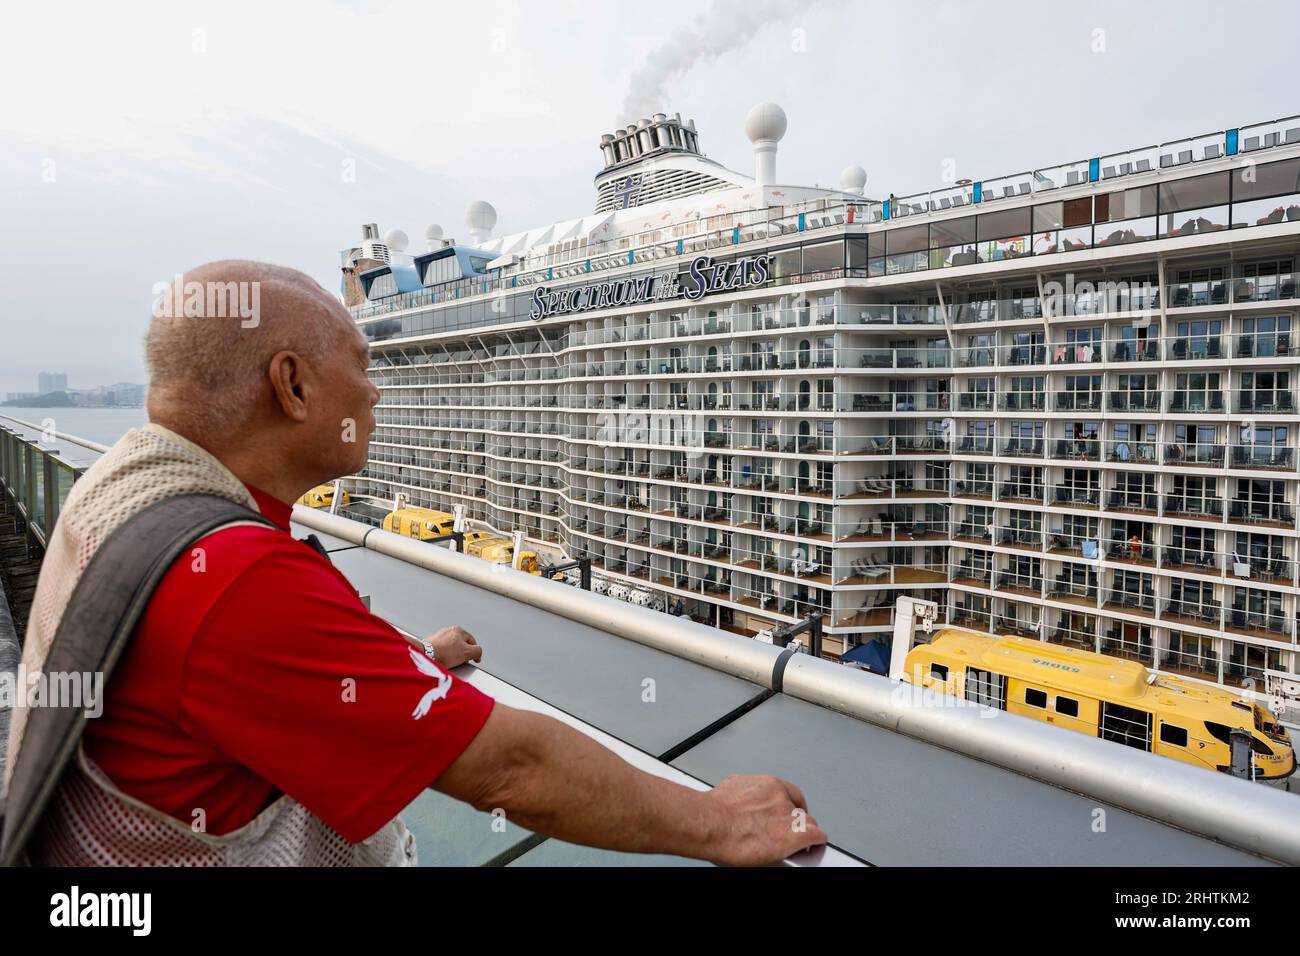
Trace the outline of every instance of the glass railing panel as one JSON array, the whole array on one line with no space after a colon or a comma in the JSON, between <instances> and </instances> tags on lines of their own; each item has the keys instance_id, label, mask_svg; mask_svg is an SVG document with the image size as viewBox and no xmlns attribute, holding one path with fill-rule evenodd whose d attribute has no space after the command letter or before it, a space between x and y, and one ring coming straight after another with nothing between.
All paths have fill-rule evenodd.
<instances>
[{"instance_id":1,"label":"glass railing panel","mask_svg":"<svg viewBox=\"0 0 1300 956\"><path fill-rule=\"evenodd\" d=\"M1089 162L1087 159L1037 170L1032 173L1032 189L1034 193L1049 191L1053 189L1087 184L1089 180Z\"/></svg>"},{"instance_id":2,"label":"glass railing panel","mask_svg":"<svg viewBox=\"0 0 1300 956\"><path fill-rule=\"evenodd\" d=\"M1032 345L1019 345L1003 346L998 350L999 364L1005 366L1028 366L1045 364L1047 359L1047 347L1041 343Z\"/></svg>"},{"instance_id":3,"label":"glass railing panel","mask_svg":"<svg viewBox=\"0 0 1300 956\"><path fill-rule=\"evenodd\" d=\"M1153 442L1126 440L1107 440L1103 442L1106 461L1131 462L1153 464L1157 464L1157 445Z\"/></svg>"},{"instance_id":4,"label":"glass railing panel","mask_svg":"<svg viewBox=\"0 0 1300 956\"><path fill-rule=\"evenodd\" d=\"M885 274L890 275L906 273L928 269L930 267L928 249L914 252L897 254L885 257Z\"/></svg>"},{"instance_id":5,"label":"glass railing panel","mask_svg":"<svg viewBox=\"0 0 1300 956\"><path fill-rule=\"evenodd\" d=\"M47 532L45 509L45 502L47 491L45 469L46 454L33 446L30 454L31 468L29 476L31 484L28 500L31 504L32 512L28 517L32 524L40 531L43 537Z\"/></svg>"},{"instance_id":6,"label":"glass railing panel","mask_svg":"<svg viewBox=\"0 0 1300 956\"><path fill-rule=\"evenodd\" d=\"M992 367L996 366L997 350L991 347L973 347L961 348L954 350L957 356L957 363L960 367L967 368Z\"/></svg>"},{"instance_id":7,"label":"glass railing panel","mask_svg":"<svg viewBox=\"0 0 1300 956\"><path fill-rule=\"evenodd\" d=\"M968 497L993 498L994 482L985 480L959 480L954 483L953 494L957 497Z\"/></svg>"},{"instance_id":8,"label":"glass railing panel","mask_svg":"<svg viewBox=\"0 0 1300 956\"><path fill-rule=\"evenodd\" d=\"M1174 391L1169 394L1168 410L1175 412L1187 411L1196 412L1220 412L1224 410L1224 400L1222 391Z\"/></svg>"},{"instance_id":9,"label":"glass railing panel","mask_svg":"<svg viewBox=\"0 0 1300 956\"><path fill-rule=\"evenodd\" d=\"M1294 299L1296 295L1296 277L1294 273L1283 273L1271 275L1234 279L1232 293L1232 302L1269 301L1283 299Z\"/></svg>"},{"instance_id":10,"label":"glass railing panel","mask_svg":"<svg viewBox=\"0 0 1300 956\"><path fill-rule=\"evenodd\" d=\"M1229 205L1222 205L1202 209L1181 211L1164 214L1159 217L1159 235L1166 238L1179 236L1200 235L1227 230L1230 222Z\"/></svg>"},{"instance_id":11,"label":"glass railing panel","mask_svg":"<svg viewBox=\"0 0 1300 956\"><path fill-rule=\"evenodd\" d=\"M1240 128L1239 133L1239 150L1245 153L1281 145L1292 145L1300 142L1300 116L1296 116L1267 122Z\"/></svg>"},{"instance_id":12,"label":"glass railing panel","mask_svg":"<svg viewBox=\"0 0 1300 956\"><path fill-rule=\"evenodd\" d=\"M1159 148L1159 165L1163 170L1202 161L1222 158L1225 154L1225 140L1222 131L1162 144Z\"/></svg>"},{"instance_id":13,"label":"glass railing panel","mask_svg":"<svg viewBox=\"0 0 1300 956\"><path fill-rule=\"evenodd\" d=\"M1253 226L1273 225L1300 220L1300 192L1275 197L1235 202L1231 208L1231 223L1233 228L1243 228Z\"/></svg>"},{"instance_id":14,"label":"glass railing panel","mask_svg":"<svg viewBox=\"0 0 1300 956\"><path fill-rule=\"evenodd\" d=\"M991 455L994 450L994 439L990 436L975 436L967 435L956 439L956 446L952 452L960 455Z\"/></svg>"},{"instance_id":15,"label":"glass railing panel","mask_svg":"<svg viewBox=\"0 0 1300 956\"><path fill-rule=\"evenodd\" d=\"M1161 396L1159 392L1154 390L1144 391L1133 391L1116 391L1108 393L1107 407L1112 410L1150 412L1155 412L1161 410Z\"/></svg>"},{"instance_id":16,"label":"glass railing panel","mask_svg":"<svg viewBox=\"0 0 1300 956\"><path fill-rule=\"evenodd\" d=\"M980 261L975 243L966 243L962 244L934 248L930 249L930 268L943 268L975 264Z\"/></svg>"},{"instance_id":17,"label":"glass railing panel","mask_svg":"<svg viewBox=\"0 0 1300 956\"><path fill-rule=\"evenodd\" d=\"M1059 411L1081 410L1090 411L1099 411L1103 406L1102 392L1074 392L1066 391L1055 393L1055 408Z\"/></svg>"},{"instance_id":18,"label":"glass railing panel","mask_svg":"<svg viewBox=\"0 0 1300 956\"><path fill-rule=\"evenodd\" d=\"M1230 460L1233 467L1291 471L1295 471L1295 450L1289 447L1266 445L1247 445L1235 444L1230 446L1231 456Z\"/></svg>"},{"instance_id":19,"label":"glass railing panel","mask_svg":"<svg viewBox=\"0 0 1300 956\"><path fill-rule=\"evenodd\" d=\"M1031 240L1031 250L1034 255L1076 251L1091 248L1093 240L1093 225L1085 225L1033 233Z\"/></svg>"},{"instance_id":20,"label":"glass railing panel","mask_svg":"<svg viewBox=\"0 0 1300 956\"><path fill-rule=\"evenodd\" d=\"M951 210L964 208L971 205L973 201L973 186L969 183L963 183L946 189L936 190L930 193L930 204L933 211L942 213Z\"/></svg>"},{"instance_id":21,"label":"glass railing panel","mask_svg":"<svg viewBox=\"0 0 1300 956\"><path fill-rule=\"evenodd\" d=\"M891 219L905 218L909 216L921 215L930 212L929 193L919 193L910 196L896 197L890 200L890 215Z\"/></svg>"},{"instance_id":22,"label":"glass railing panel","mask_svg":"<svg viewBox=\"0 0 1300 956\"><path fill-rule=\"evenodd\" d=\"M1268 414L1293 414L1296 408L1293 393L1289 390L1274 389L1276 390L1259 390L1238 392L1235 405L1238 412Z\"/></svg>"},{"instance_id":23,"label":"glass railing panel","mask_svg":"<svg viewBox=\"0 0 1300 956\"><path fill-rule=\"evenodd\" d=\"M1050 457L1063 460L1083 460L1096 461L1100 459L1100 440L1094 439L1057 438L1049 441Z\"/></svg>"},{"instance_id":24,"label":"glass railing panel","mask_svg":"<svg viewBox=\"0 0 1300 956\"><path fill-rule=\"evenodd\" d=\"M1160 341L1153 336L1141 341L1122 341L1114 342L1110 347L1110 356L1112 361L1121 362L1148 361L1157 361L1160 357Z\"/></svg>"},{"instance_id":25,"label":"glass railing panel","mask_svg":"<svg viewBox=\"0 0 1300 956\"><path fill-rule=\"evenodd\" d=\"M1031 194L1035 180L1034 174L1030 172L1024 172L982 181L981 187L981 202L986 203L1018 197L1025 197Z\"/></svg>"},{"instance_id":26,"label":"glass railing panel","mask_svg":"<svg viewBox=\"0 0 1300 956\"><path fill-rule=\"evenodd\" d=\"M1272 332L1270 333L1258 333L1238 336L1234 357L1239 358L1270 358L1290 356L1290 332Z\"/></svg>"},{"instance_id":27,"label":"glass railing panel","mask_svg":"<svg viewBox=\"0 0 1300 956\"><path fill-rule=\"evenodd\" d=\"M1191 361L1223 358L1223 338L1218 335L1193 335L1191 336L1178 336L1168 339L1166 358L1171 361Z\"/></svg>"},{"instance_id":28,"label":"glass railing panel","mask_svg":"<svg viewBox=\"0 0 1300 956\"><path fill-rule=\"evenodd\" d=\"M1084 344L1059 342L1048 345L1048 354L1053 365L1070 364L1087 364L1103 361L1105 353L1102 343L1090 343Z\"/></svg>"},{"instance_id":29,"label":"glass railing panel","mask_svg":"<svg viewBox=\"0 0 1300 956\"><path fill-rule=\"evenodd\" d=\"M1136 242L1157 238L1158 234L1158 223L1156 216L1094 224L1094 246L1099 248Z\"/></svg>"},{"instance_id":30,"label":"glass railing panel","mask_svg":"<svg viewBox=\"0 0 1300 956\"><path fill-rule=\"evenodd\" d=\"M1000 453L1004 456L1011 456L1025 458L1044 458L1046 447L1046 440L1042 438L1014 437L1009 439L1002 444ZM1014 410L1026 410L1024 405L1018 404ZM1026 395L1019 398L1026 399Z\"/></svg>"},{"instance_id":31,"label":"glass railing panel","mask_svg":"<svg viewBox=\"0 0 1300 956\"><path fill-rule=\"evenodd\" d=\"M1013 525L1009 526L998 526L995 530L995 541L1000 545L1038 550L1043 546L1044 542L1043 532L1041 528L1030 525Z\"/></svg>"}]
</instances>

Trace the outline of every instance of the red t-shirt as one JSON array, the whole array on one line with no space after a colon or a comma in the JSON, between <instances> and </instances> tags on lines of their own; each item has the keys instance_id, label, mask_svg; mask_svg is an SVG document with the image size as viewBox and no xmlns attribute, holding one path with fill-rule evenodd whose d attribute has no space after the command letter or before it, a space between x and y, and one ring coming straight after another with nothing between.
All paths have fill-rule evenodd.
<instances>
[{"instance_id":1,"label":"red t-shirt","mask_svg":"<svg viewBox=\"0 0 1300 956\"><path fill-rule=\"evenodd\" d=\"M90 722L83 742L89 756L122 791L190 825L202 809L207 833L221 835L243 826L283 792L291 795L352 843L372 835L440 776L477 735L493 707L492 699L437 667L387 624L367 611L349 581L313 548L289 536L290 507L251 487L261 512L284 530L250 526L227 528L204 537L167 571L107 686L103 714Z\"/></svg>"}]
</instances>

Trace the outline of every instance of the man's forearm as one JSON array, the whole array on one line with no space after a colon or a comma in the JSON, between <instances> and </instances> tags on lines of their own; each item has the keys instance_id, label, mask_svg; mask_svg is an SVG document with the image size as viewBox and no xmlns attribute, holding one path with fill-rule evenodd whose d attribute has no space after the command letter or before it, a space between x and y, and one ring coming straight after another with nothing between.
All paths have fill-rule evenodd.
<instances>
[{"instance_id":1,"label":"man's forearm","mask_svg":"<svg viewBox=\"0 0 1300 956\"><path fill-rule=\"evenodd\" d=\"M503 809L509 819L522 827L567 841L629 852L657 852L705 859L715 844L723 824L707 792L695 791L636 769L606 748L577 731L549 717L497 704L480 734L461 757L435 784L435 788L486 811Z\"/></svg>"}]
</instances>

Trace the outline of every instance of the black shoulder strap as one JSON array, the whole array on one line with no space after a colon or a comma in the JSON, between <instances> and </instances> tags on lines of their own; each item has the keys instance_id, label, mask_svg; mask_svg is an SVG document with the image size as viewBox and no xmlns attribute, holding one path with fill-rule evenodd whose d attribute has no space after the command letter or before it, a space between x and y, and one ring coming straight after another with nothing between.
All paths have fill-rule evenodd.
<instances>
[{"instance_id":1,"label":"black shoulder strap","mask_svg":"<svg viewBox=\"0 0 1300 956\"><path fill-rule=\"evenodd\" d=\"M309 533L305 538L300 539L296 539L308 545L328 562L332 563L329 553L317 535L313 533Z\"/></svg>"},{"instance_id":2,"label":"black shoulder strap","mask_svg":"<svg viewBox=\"0 0 1300 956\"><path fill-rule=\"evenodd\" d=\"M101 544L79 580L60 621L43 669L46 675L102 673L101 693L164 573L189 546L212 531L235 522L254 522L274 527L273 523L262 515L225 498L203 494L188 494L169 498L145 508L110 534ZM80 741L92 703L84 700L77 706L46 700L47 706L32 707L12 771L4 807L0 865L11 866L21 861L22 854Z\"/></svg>"}]
</instances>

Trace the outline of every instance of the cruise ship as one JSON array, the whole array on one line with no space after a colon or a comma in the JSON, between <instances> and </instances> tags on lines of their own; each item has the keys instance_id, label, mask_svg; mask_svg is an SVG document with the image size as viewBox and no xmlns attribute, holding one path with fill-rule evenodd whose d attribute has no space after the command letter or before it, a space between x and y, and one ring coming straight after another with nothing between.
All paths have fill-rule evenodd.
<instances>
[{"instance_id":1,"label":"cruise ship","mask_svg":"<svg viewBox=\"0 0 1300 956\"><path fill-rule=\"evenodd\" d=\"M904 195L869 189L862 167L844 169L836 189L783 183L776 161L787 118L776 104L760 104L744 120L754 151L752 174L735 171L705 155L694 122L659 113L601 137L592 212L519 233L495 235L497 211L481 200L468 207L463 238L429 225L425 251L411 249L405 232L364 225L362 241L341 251L341 295L373 349L372 375L382 394L368 468L344 483L353 500L378 515L400 496L414 506L451 510L561 558L588 558L603 587L654 597L656 607L758 638L814 616L822 622L821 655L883 670L898 597L936 601L944 623L1091 650L1271 701L1292 724L1300 712L1297 642L1297 358L1289 346L1298 307L1295 262L1300 246L1300 116Z\"/></svg>"}]
</instances>

